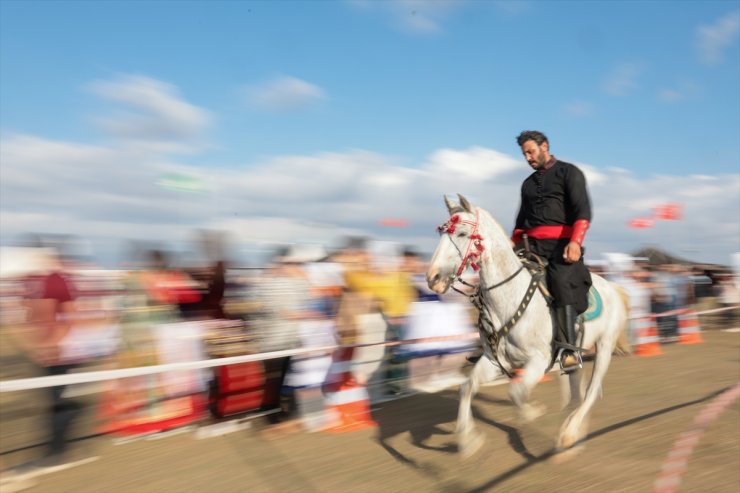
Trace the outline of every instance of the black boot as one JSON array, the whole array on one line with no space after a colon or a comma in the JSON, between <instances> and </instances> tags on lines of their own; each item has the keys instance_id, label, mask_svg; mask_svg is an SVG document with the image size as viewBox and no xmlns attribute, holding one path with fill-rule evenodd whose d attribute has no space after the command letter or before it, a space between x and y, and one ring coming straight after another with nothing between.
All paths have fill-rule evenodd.
<instances>
[{"instance_id":1,"label":"black boot","mask_svg":"<svg viewBox=\"0 0 740 493\"><path fill-rule=\"evenodd\" d=\"M558 321L562 333L566 340L563 342L572 347L563 349L561 353L560 364L562 371L568 373L582 368L582 359L579 351L575 349L577 341L576 322L578 315L573 305L566 305L557 309Z\"/></svg>"}]
</instances>

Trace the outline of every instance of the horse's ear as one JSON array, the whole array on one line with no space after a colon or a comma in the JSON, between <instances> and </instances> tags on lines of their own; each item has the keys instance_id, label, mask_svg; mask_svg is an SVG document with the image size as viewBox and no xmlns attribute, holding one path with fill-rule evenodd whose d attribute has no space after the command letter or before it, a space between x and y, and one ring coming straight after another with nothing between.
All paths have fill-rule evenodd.
<instances>
[{"instance_id":1,"label":"horse's ear","mask_svg":"<svg viewBox=\"0 0 740 493\"><path fill-rule=\"evenodd\" d=\"M473 212L473 208L469 202L465 197L460 194L458 194L459 200L460 200L460 204L463 209L468 212Z\"/></svg>"},{"instance_id":2,"label":"horse's ear","mask_svg":"<svg viewBox=\"0 0 740 493\"><path fill-rule=\"evenodd\" d=\"M444 196L444 201L450 215L460 211L460 205L459 205L451 200L445 195Z\"/></svg>"}]
</instances>

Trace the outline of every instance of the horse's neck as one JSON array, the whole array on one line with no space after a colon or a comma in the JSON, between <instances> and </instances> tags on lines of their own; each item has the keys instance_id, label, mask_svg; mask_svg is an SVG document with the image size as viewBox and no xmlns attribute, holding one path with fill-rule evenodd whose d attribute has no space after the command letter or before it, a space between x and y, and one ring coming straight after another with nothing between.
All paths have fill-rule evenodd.
<instances>
[{"instance_id":1,"label":"horse's neck","mask_svg":"<svg viewBox=\"0 0 740 493\"><path fill-rule=\"evenodd\" d=\"M510 239L498 223L486 211L480 210L480 231L484 239L484 249L481 260L480 278L481 294L500 318L510 317L518 307L521 300L531 281L531 274L525 269L504 284L492 289L485 289L501 283L514 274L521 266L521 261L512 248Z\"/></svg>"}]
</instances>

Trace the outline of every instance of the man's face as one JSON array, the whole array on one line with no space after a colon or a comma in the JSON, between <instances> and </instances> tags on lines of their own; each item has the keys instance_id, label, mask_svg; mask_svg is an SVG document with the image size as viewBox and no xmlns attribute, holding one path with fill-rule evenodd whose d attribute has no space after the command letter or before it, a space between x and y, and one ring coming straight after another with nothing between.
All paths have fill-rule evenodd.
<instances>
[{"instance_id":1,"label":"man's face","mask_svg":"<svg viewBox=\"0 0 740 493\"><path fill-rule=\"evenodd\" d=\"M542 169L549 159L549 147L547 142L543 142L540 146L534 140L530 140L521 145L521 149L524 156L527 161L534 170Z\"/></svg>"}]
</instances>

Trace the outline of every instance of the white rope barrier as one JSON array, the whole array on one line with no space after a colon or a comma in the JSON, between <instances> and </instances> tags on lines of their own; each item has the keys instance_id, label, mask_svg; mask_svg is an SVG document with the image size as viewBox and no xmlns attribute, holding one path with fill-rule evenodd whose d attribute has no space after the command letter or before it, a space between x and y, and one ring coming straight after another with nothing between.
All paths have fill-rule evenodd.
<instances>
[{"instance_id":1,"label":"white rope barrier","mask_svg":"<svg viewBox=\"0 0 740 493\"><path fill-rule=\"evenodd\" d=\"M629 317L630 320L653 317L663 317L683 314L688 308L681 308L655 314L641 315ZM722 312L736 309L740 308L740 305L732 306L708 310L703 311L694 313L697 315L702 315Z\"/></svg>"},{"instance_id":2,"label":"white rope barrier","mask_svg":"<svg viewBox=\"0 0 740 493\"><path fill-rule=\"evenodd\" d=\"M341 347L393 346L423 342L438 342L465 339L478 339L480 335L476 332L467 334L382 342L378 343L354 344L343 346L332 346L314 347L244 355L188 362L184 362L129 368L76 373L0 381L0 393L35 389L56 386L98 382L174 371L201 369L301 355L325 354L330 353Z\"/></svg>"},{"instance_id":3,"label":"white rope barrier","mask_svg":"<svg viewBox=\"0 0 740 493\"><path fill-rule=\"evenodd\" d=\"M0 381L0 392L6 392L35 389L54 386L96 382L175 371L201 369L291 356L299 354L324 353L334 351L336 346L320 347L278 351L212 359L188 362L183 362L110 370L106 370L78 373Z\"/></svg>"},{"instance_id":4,"label":"white rope barrier","mask_svg":"<svg viewBox=\"0 0 740 493\"><path fill-rule=\"evenodd\" d=\"M36 389L48 387L96 382L176 371L202 369L300 355L322 354L331 353L341 346L323 346L235 356L188 362L173 363L140 367L96 371L0 381L0 393ZM454 335L361 344L351 344L343 347L397 346L408 344L474 339L480 338L478 332L473 332L466 334ZM740 308L740 305L697 312L697 315L710 314ZM681 313L682 309L673 311L633 318L643 318L653 316L667 316L674 313Z\"/></svg>"}]
</instances>

